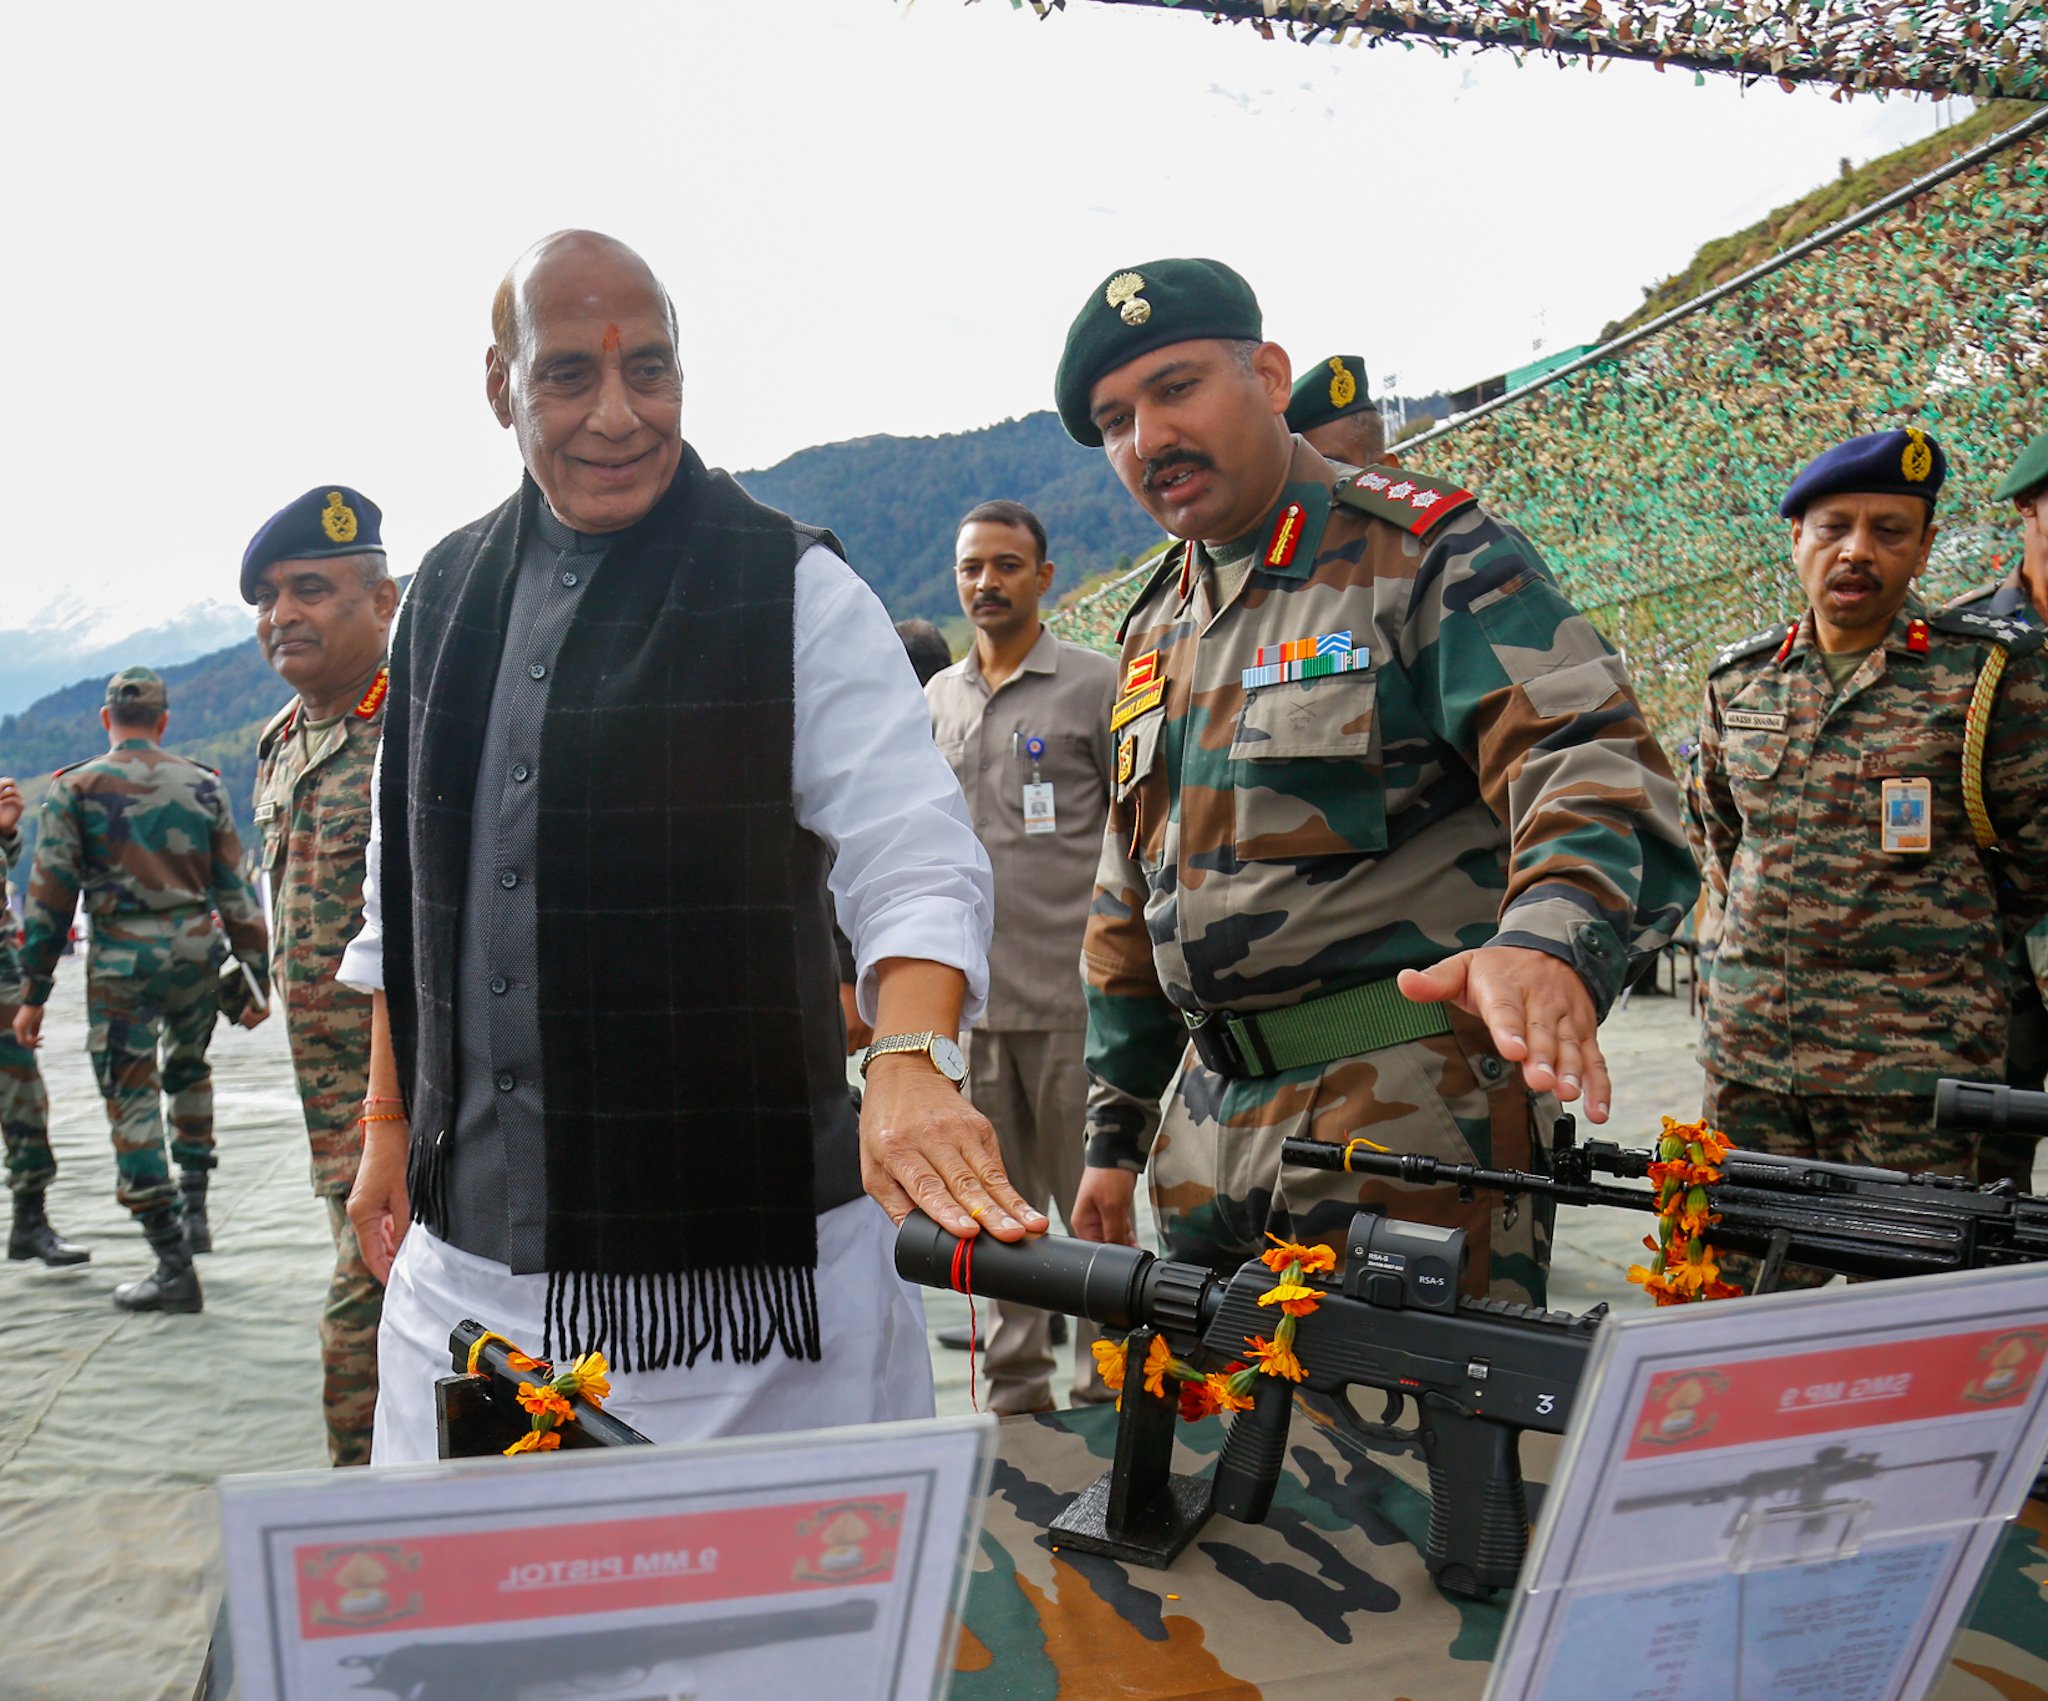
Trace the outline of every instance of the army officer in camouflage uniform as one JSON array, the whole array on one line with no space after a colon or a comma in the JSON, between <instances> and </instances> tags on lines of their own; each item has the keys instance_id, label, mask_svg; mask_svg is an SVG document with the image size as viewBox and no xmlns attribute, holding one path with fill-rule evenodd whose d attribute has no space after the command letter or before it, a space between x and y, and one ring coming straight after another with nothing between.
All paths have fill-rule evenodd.
<instances>
[{"instance_id":1,"label":"army officer in camouflage uniform","mask_svg":"<svg viewBox=\"0 0 2048 1701\"><path fill-rule=\"evenodd\" d=\"M129 668L110 679L101 718L111 748L101 756L58 772L43 799L25 916L25 997L13 1025L23 1045L39 1045L43 1011L80 897L93 924L86 972L90 1056L109 1114L117 1157L117 1196L139 1219L159 1262L150 1277L115 1288L114 1299L125 1309L197 1312L203 1304L179 1196L203 1209L207 1179L215 1163L212 1087L207 1055L217 1014L217 914L232 950L260 991L267 983L267 939L261 914L241 870L241 846L215 771L160 747L168 716L164 681L148 668ZM171 1151L182 1172L174 1187L166 1161L160 1091L170 1099ZM252 1008L240 1020L253 1028L264 1016Z\"/></svg>"},{"instance_id":2,"label":"army officer in camouflage uniform","mask_svg":"<svg viewBox=\"0 0 2048 1701\"><path fill-rule=\"evenodd\" d=\"M257 611L257 636L265 658L297 695L266 727L259 741L253 812L269 888L273 980L280 992L311 1147L313 1188L325 1203L337 1257L321 1320L324 1410L330 1456L336 1466L368 1464L377 1388L377 1331L384 1291L364 1261L344 1208L361 1157L363 1103L368 1091L371 997L335 979L342 952L361 925L372 777L388 695L387 641L399 594L387 568L377 505L347 486L311 489L264 524L245 551L239 588Z\"/></svg>"},{"instance_id":3,"label":"army officer in camouflage uniform","mask_svg":"<svg viewBox=\"0 0 2048 1701\"><path fill-rule=\"evenodd\" d=\"M90 1252L64 1241L47 1221L45 1194L56 1173L56 1161L48 1139L48 1099L34 1052L16 1039L11 1021L22 999L23 983L17 947L19 925L7 900L6 881L20 861L23 845L18 829L25 804L14 778L0 776L0 1136L4 1136L8 1179L14 1209L7 1252L11 1261L38 1259L53 1267L88 1262Z\"/></svg>"},{"instance_id":4,"label":"army officer in camouflage uniform","mask_svg":"<svg viewBox=\"0 0 2048 1701\"><path fill-rule=\"evenodd\" d=\"M1371 1140L1444 1158L1527 1166L1548 1130L1553 1092L1605 1120L1610 1089L1595 1030L1634 956L1666 942L1697 892L1671 769L1643 721L1618 658L1565 599L1529 542L1453 485L1380 468L1345 477L1286 428L1290 370L1243 279L1211 260L1165 260L1114 273L1095 289L1072 327L1056 384L1061 418L1077 441L1100 447L1143 508L1180 539L1125 619L1113 738L1114 798L1085 946L1092 1086L1077 1231L1128 1239L1136 1174L1147 1165L1171 1254L1230 1268L1263 1248L1268 1232L1335 1244L1361 1201L1468 1230L1471 1288L1530 1300L1543 1294L1548 1232L1533 1213L1282 1166L1283 1136Z\"/></svg>"},{"instance_id":5,"label":"army officer in camouflage uniform","mask_svg":"<svg viewBox=\"0 0 2048 1701\"><path fill-rule=\"evenodd\" d=\"M2009 619L2026 626L2048 627L2048 432L2033 437L1993 493L1994 500L2011 502L2020 530L2019 554L2010 573L1958 598L1948 606ZM2007 952L2014 999L2008 1038L2006 1082L2028 1090L2041 1090L2048 1075L2048 1006L2044 1006L2044 990L2048 990L2048 921L2043 921ZM2005 1157L2005 1165L1979 1169L1989 1180L1994 1171L2009 1175L2027 1192L2031 1179L2031 1153L2024 1142L2006 1142L2003 1152L1986 1143L1981 1158Z\"/></svg>"},{"instance_id":6,"label":"army officer in camouflage uniform","mask_svg":"<svg viewBox=\"0 0 2048 1701\"><path fill-rule=\"evenodd\" d=\"M1797 477L1782 502L1806 612L1721 652L1709 673L1701 730L1699 808L1707 876L1727 907L1702 1040L1709 1118L1743 1147L1914 1170L1970 1171L1974 1141L1931 1134L1933 1085L1943 1074L1997 1081L2004 1065L2008 999L2004 944L2048 910L2048 674L2040 632L1974 609L1930 613L1912 592L1935 541L1934 503L1947 471L1941 447L1923 429L1860 436L1825 453ZM1981 756L1970 754L1972 724L1983 734Z\"/></svg>"}]
</instances>

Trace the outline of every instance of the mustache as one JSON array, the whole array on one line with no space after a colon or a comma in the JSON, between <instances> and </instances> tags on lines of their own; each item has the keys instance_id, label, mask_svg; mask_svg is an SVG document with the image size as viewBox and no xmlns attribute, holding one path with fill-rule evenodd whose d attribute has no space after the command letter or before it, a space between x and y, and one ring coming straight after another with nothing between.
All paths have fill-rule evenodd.
<instances>
[{"instance_id":1,"label":"mustache","mask_svg":"<svg viewBox=\"0 0 2048 1701\"><path fill-rule=\"evenodd\" d=\"M1009 599L997 593L985 593L976 596L973 605L975 609L988 608L1008 609L1012 606Z\"/></svg>"},{"instance_id":2,"label":"mustache","mask_svg":"<svg viewBox=\"0 0 2048 1701\"><path fill-rule=\"evenodd\" d=\"M1140 486L1149 493L1154 490L1156 481L1176 469L1184 467L1195 470L1212 470L1214 463L1209 457L1192 450L1179 450L1145 462Z\"/></svg>"},{"instance_id":3,"label":"mustache","mask_svg":"<svg viewBox=\"0 0 2048 1701\"><path fill-rule=\"evenodd\" d=\"M1876 578L1859 568L1846 568L1830 573L1825 582L1826 588L1833 590L1848 586L1870 591L1877 590L1878 584Z\"/></svg>"}]
</instances>

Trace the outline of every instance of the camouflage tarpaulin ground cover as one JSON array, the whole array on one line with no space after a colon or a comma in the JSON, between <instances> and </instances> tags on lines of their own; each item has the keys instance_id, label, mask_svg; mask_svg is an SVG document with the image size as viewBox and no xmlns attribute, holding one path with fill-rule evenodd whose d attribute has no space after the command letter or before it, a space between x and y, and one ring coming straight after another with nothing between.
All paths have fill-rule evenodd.
<instances>
[{"instance_id":1,"label":"camouflage tarpaulin ground cover","mask_svg":"<svg viewBox=\"0 0 2048 1701\"><path fill-rule=\"evenodd\" d=\"M2010 569L2015 536L2010 507L1989 497L2024 442L2048 421L2048 131L2037 128L1979 163L1704 306L1670 315L1662 330L1493 408L1402 445L1403 462L1428 476L1460 483L1530 533L1572 597L1627 655L1653 725L1669 748L1693 732L1706 667L1718 646L1795 612L1798 598L1777 503L1794 472L1828 445L1855 434L1917 424L1936 434L1951 457L1941 536L1923 589L1935 601ZM1121 584L1055 618L1060 635L1105 647L1137 585Z\"/></svg>"}]
</instances>

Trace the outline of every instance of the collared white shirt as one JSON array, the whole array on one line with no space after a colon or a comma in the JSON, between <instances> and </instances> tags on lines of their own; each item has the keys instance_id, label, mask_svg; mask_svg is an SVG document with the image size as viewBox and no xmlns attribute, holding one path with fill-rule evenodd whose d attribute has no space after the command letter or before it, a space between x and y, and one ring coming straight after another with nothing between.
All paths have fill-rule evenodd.
<instances>
[{"instance_id":1,"label":"collared white shirt","mask_svg":"<svg viewBox=\"0 0 2048 1701\"><path fill-rule=\"evenodd\" d=\"M969 982L962 1027L980 1016L988 991L987 955L994 914L993 874L953 774L933 743L925 700L885 609L869 587L832 550L814 545L796 564L794 591L794 742L792 792L797 823L823 840L834 857L829 883L840 927L855 944L859 1011L871 1023L875 1013L875 965L889 958L921 959L960 969ZM380 877L382 822L378 798L368 849L363 925L343 956L338 978L366 991L384 987Z\"/></svg>"}]
</instances>

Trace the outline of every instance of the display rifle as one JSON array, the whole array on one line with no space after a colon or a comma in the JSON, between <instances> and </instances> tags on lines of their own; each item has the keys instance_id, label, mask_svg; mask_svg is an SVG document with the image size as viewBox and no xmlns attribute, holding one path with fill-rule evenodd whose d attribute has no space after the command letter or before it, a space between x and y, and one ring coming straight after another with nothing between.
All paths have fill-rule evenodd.
<instances>
[{"instance_id":1,"label":"display rifle","mask_svg":"<svg viewBox=\"0 0 2048 1701\"><path fill-rule=\"evenodd\" d=\"M1616 1500L1615 1511L1624 1513L1686 1505L1710 1505L1733 1499L1740 1504L1724 1536L1736 1536L1743 1520L1760 1501L1767 1503L1786 1497L1786 1512L1817 1514L1824 1510L1824 1497L1846 1484L1873 1480L1889 1474L1951 1464L1973 1464L1978 1468L1973 1493L1979 1493L2000 1455L1991 1451L1885 1464L1875 1452L1851 1452L1845 1445L1829 1444L1804 1464L1760 1469L1738 1479L1690 1488L1677 1488Z\"/></svg>"},{"instance_id":2,"label":"display rifle","mask_svg":"<svg viewBox=\"0 0 2048 1701\"><path fill-rule=\"evenodd\" d=\"M1298 1317L1293 1349L1307 1389L1334 1396L1348 1413L1347 1388L1369 1387L1415 1399L1432 1503L1424 1559L1440 1589L1478 1599L1514 1582L1526 1549L1528 1519L1517 1445L1522 1430L1562 1433L1605 1305L1582 1317L1459 1294L1467 1255L1463 1231L1395 1221L1366 1210L1351 1221L1343 1283L1311 1282L1323 1291L1314 1312ZM921 1284L1088 1318L1109 1333L1130 1331L1113 1467L1052 1523L1055 1542L1145 1565L1166 1566L1213 1512L1250 1524L1265 1519L1281 1470L1296 1384L1282 1376L1259 1375L1251 1408L1235 1414L1211 1480L1172 1475L1169 1466L1178 1398L1172 1383L1164 1399L1142 1391L1142 1365L1157 1334L1185 1360L1200 1346L1222 1363L1244 1359L1250 1337L1271 1337L1281 1314L1258 1301L1280 1279L1257 1259L1227 1278L1201 1265L1163 1260L1133 1247L1044 1235L1010 1245L985 1234L965 1243L916 1211L899 1230L894 1261L899 1274Z\"/></svg>"},{"instance_id":3,"label":"display rifle","mask_svg":"<svg viewBox=\"0 0 2048 1701\"><path fill-rule=\"evenodd\" d=\"M355 1691L379 1690L401 1701L515 1701L530 1689L569 1682L584 1690L606 1677L617 1683L639 1683L665 1662L821 1637L863 1634L872 1629L879 1613L874 1599L850 1599L833 1603L673 1625L624 1625L609 1629L522 1638L411 1644L382 1653L344 1656L339 1664L368 1672Z\"/></svg>"},{"instance_id":4,"label":"display rifle","mask_svg":"<svg viewBox=\"0 0 2048 1701\"><path fill-rule=\"evenodd\" d=\"M1717 1164L1722 1179L1706 1185L1715 1247L1756 1255L1763 1261L1754 1292L1773 1292L1788 1261L1850 1276L1893 1277L2048 1261L2048 1199L2019 1193L2006 1181L1981 1186L1961 1177L1929 1175L1732 1149ZM1524 1195L1578 1205L1657 1211L1654 1189L1621 1184L1647 1178L1658 1154L1599 1140L1579 1142L1571 1116L1558 1121L1547 1173L1492 1168L1315 1139L1291 1137L1282 1142L1285 1163L1378 1176L1418 1185L1455 1184L1464 1199L1481 1189L1504 1194L1510 1207ZM2048 1135L2048 1094L1943 1078L1935 1095L1935 1129L2020 1139Z\"/></svg>"}]
</instances>

